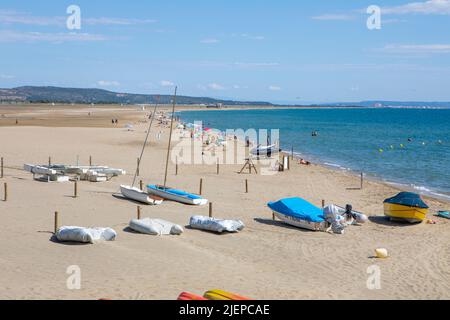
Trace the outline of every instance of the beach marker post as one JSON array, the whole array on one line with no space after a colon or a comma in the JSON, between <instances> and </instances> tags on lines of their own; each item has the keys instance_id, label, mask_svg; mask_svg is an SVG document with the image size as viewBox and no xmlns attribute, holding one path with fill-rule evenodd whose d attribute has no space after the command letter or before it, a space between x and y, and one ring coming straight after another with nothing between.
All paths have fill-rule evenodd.
<instances>
[{"instance_id":1,"label":"beach marker post","mask_svg":"<svg viewBox=\"0 0 450 320\"><path fill-rule=\"evenodd\" d=\"M7 184L5 181L4 186L4 201L6 202L8 198L8 191Z\"/></svg>"},{"instance_id":2,"label":"beach marker post","mask_svg":"<svg viewBox=\"0 0 450 320\"><path fill-rule=\"evenodd\" d=\"M140 190L143 191L143 182L144 181L140 180Z\"/></svg>"},{"instance_id":3,"label":"beach marker post","mask_svg":"<svg viewBox=\"0 0 450 320\"><path fill-rule=\"evenodd\" d=\"M322 199L322 208L325 208L325 200Z\"/></svg>"},{"instance_id":4,"label":"beach marker post","mask_svg":"<svg viewBox=\"0 0 450 320\"><path fill-rule=\"evenodd\" d=\"M49 156L48 159L48 166L51 166L51 162L52 164L51 160L51 156Z\"/></svg>"},{"instance_id":5,"label":"beach marker post","mask_svg":"<svg viewBox=\"0 0 450 320\"><path fill-rule=\"evenodd\" d=\"M217 170L217 175L219 175L220 171L219 157L218 159L217 157L217 168L216 172Z\"/></svg>"},{"instance_id":6,"label":"beach marker post","mask_svg":"<svg viewBox=\"0 0 450 320\"><path fill-rule=\"evenodd\" d=\"M199 191L199 195L202 195L203 179L201 178L200 178Z\"/></svg>"},{"instance_id":7,"label":"beach marker post","mask_svg":"<svg viewBox=\"0 0 450 320\"><path fill-rule=\"evenodd\" d=\"M178 155L176 158L175 173L175 175L178 175Z\"/></svg>"},{"instance_id":8,"label":"beach marker post","mask_svg":"<svg viewBox=\"0 0 450 320\"><path fill-rule=\"evenodd\" d=\"M141 218L141 207L139 206L137 206L137 219L140 220Z\"/></svg>"},{"instance_id":9,"label":"beach marker post","mask_svg":"<svg viewBox=\"0 0 450 320\"><path fill-rule=\"evenodd\" d=\"M59 213L56 211L55 210L54 217L54 234L56 234L58 229L58 224L59 226L58 219Z\"/></svg>"},{"instance_id":10,"label":"beach marker post","mask_svg":"<svg viewBox=\"0 0 450 320\"><path fill-rule=\"evenodd\" d=\"M212 218L213 217L212 206L213 205L210 201L209 206L209 217Z\"/></svg>"},{"instance_id":11,"label":"beach marker post","mask_svg":"<svg viewBox=\"0 0 450 320\"><path fill-rule=\"evenodd\" d=\"M293 161L294 159L294 148L292 145L291 150L291 157Z\"/></svg>"},{"instance_id":12,"label":"beach marker post","mask_svg":"<svg viewBox=\"0 0 450 320\"><path fill-rule=\"evenodd\" d=\"M245 191L246 189L245 193L249 193L248 183L248 179L246 179L245 182Z\"/></svg>"},{"instance_id":13,"label":"beach marker post","mask_svg":"<svg viewBox=\"0 0 450 320\"><path fill-rule=\"evenodd\" d=\"M4 159L5 158L1 157L0 162L0 178L3 178L4 176Z\"/></svg>"},{"instance_id":14,"label":"beach marker post","mask_svg":"<svg viewBox=\"0 0 450 320\"><path fill-rule=\"evenodd\" d=\"M92 157L90 154L89 159L89 165L91 168L92 164Z\"/></svg>"},{"instance_id":15,"label":"beach marker post","mask_svg":"<svg viewBox=\"0 0 450 320\"><path fill-rule=\"evenodd\" d=\"M275 214L272 210L272 220L275 221L276 219Z\"/></svg>"},{"instance_id":16,"label":"beach marker post","mask_svg":"<svg viewBox=\"0 0 450 320\"><path fill-rule=\"evenodd\" d=\"M140 176L140 160L141 159L137 158L137 164L136 175L139 176Z\"/></svg>"},{"instance_id":17,"label":"beach marker post","mask_svg":"<svg viewBox=\"0 0 450 320\"><path fill-rule=\"evenodd\" d=\"M78 196L78 191L77 180L75 180L74 185L74 198L77 198Z\"/></svg>"},{"instance_id":18,"label":"beach marker post","mask_svg":"<svg viewBox=\"0 0 450 320\"><path fill-rule=\"evenodd\" d=\"M365 173L361 172L360 187L361 191L363 188L364 178L364 174Z\"/></svg>"}]
</instances>

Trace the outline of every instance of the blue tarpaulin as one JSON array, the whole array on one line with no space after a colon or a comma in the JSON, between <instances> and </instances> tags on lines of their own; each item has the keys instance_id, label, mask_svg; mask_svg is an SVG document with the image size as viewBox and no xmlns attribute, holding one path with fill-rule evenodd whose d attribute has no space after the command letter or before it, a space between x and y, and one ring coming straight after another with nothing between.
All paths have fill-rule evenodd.
<instances>
[{"instance_id":1,"label":"blue tarpaulin","mask_svg":"<svg viewBox=\"0 0 450 320\"><path fill-rule=\"evenodd\" d=\"M294 217L311 222L321 222L325 221L323 214L323 210L317 207L303 199L296 197L294 198L288 198L280 200L276 202L270 202L267 204L269 208L276 212L286 215Z\"/></svg>"},{"instance_id":2,"label":"blue tarpaulin","mask_svg":"<svg viewBox=\"0 0 450 320\"><path fill-rule=\"evenodd\" d=\"M423 201L419 195L414 193L408 192L402 192L400 193L394 197L385 200L384 203L403 205L405 206L421 208L427 209L429 208L427 204Z\"/></svg>"}]
</instances>

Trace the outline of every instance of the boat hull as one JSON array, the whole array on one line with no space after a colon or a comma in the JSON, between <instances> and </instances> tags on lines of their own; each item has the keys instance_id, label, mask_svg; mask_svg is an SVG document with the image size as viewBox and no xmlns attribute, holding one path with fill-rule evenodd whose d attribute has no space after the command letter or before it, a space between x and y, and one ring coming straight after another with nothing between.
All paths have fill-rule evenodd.
<instances>
[{"instance_id":1,"label":"boat hull","mask_svg":"<svg viewBox=\"0 0 450 320\"><path fill-rule=\"evenodd\" d=\"M328 226L327 222L323 221L324 222L312 222L292 216L284 214L279 212L273 211L274 215L280 220L287 224L300 228L309 230L314 231L327 231L325 230L329 227Z\"/></svg>"},{"instance_id":2,"label":"boat hull","mask_svg":"<svg viewBox=\"0 0 450 320\"><path fill-rule=\"evenodd\" d=\"M168 191L162 189L150 187L151 186L147 186L147 189L148 193L165 199L190 205L197 205L199 206L208 204L208 200L203 198L189 198L185 196L175 194L171 192L170 193L171 188L167 188Z\"/></svg>"},{"instance_id":3,"label":"boat hull","mask_svg":"<svg viewBox=\"0 0 450 320\"><path fill-rule=\"evenodd\" d=\"M384 203L384 212L386 216L394 220L398 220L407 221L411 223L415 223L424 221L428 212L428 208L411 207L403 205L387 203Z\"/></svg>"},{"instance_id":4,"label":"boat hull","mask_svg":"<svg viewBox=\"0 0 450 320\"><path fill-rule=\"evenodd\" d=\"M234 301L243 300L251 300L251 299L232 293L221 290L211 290L204 293L204 298L208 299L209 300L236 300Z\"/></svg>"},{"instance_id":5,"label":"boat hull","mask_svg":"<svg viewBox=\"0 0 450 320\"><path fill-rule=\"evenodd\" d=\"M162 203L164 199L157 197L153 197L147 193L137 188L128 186L121 185L120 187L122 195L127 198L144 204L153 205L158 205Z\"/></svg>"}]
</instances>

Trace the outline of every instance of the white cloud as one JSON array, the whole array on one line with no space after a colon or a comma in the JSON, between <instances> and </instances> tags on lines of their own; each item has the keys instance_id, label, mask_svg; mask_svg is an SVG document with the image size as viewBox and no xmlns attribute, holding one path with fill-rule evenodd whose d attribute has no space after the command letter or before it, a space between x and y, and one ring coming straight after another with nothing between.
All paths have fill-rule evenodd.
<instances>
[{"instance_id":1,"label":"white cloud","mask_svg":"<svg viewBox=\"0 0 450 320\"><path fill-rule=\"evenodd\" d=\"M211 83L206 86L210 89L215 90L225 90L225 87L219 84L215 83Z\"/></svg>"},{"instance_id":2,"label":"white cloud","mask_svg":"<svg viewBox=\"0 0 450 320\"><path fill-rule=\"evenodd\" d=\"M4 74L0 74L0 79L14 79L15 77L11 75Z\"/></svg>"},{"instance_id":3,"label":"white cloud","mask_svg":"<svg viewBox=\"0 0 450 320\"><path fill-rule=\"evenodd\" d=\"M382 13L385 14L399 14L397 15L406 14L431 14L446 15L450 15L450 0L428 0L430 1L418 2L414 2L403 5L398 6L388 7L382 8Z\"/></svg>"},{"instance_id":4,"label":"white cloud","mask_svg":"<svg viewBox=\"0 0 450 320\"><path fill-rule=\"evenodd\" d=\"M269 85L269 90L272 91L278 91L282 90L282 88L278 86L272 85L270 87Z\"/></svg>"},{"instance_id":5,"label":"white cloud","mask_svg":"<svg viewBox=\"0 0 450 320\"><path fill-rule=\"evenodd\" d=\"M221 41L215 38L207 38L200 41L200 42L204 44L213 44L218 43Z\"/></svg>"},{"instance_id":6,"label":"white cloud","mask_svg":"<svg viewBox=\"0 0 450 320\"><path fill-rule=\"evenodd\" d=\"M52 17L46 16L34 16L28 13L13 11L15 10L0 10L0 24L16 24L40 26L54 26L65 27L66 25L67 16L56 16ZM114 18L110 17L90 18L84 18L82 10L82 24L91 25L139 25L156 23L157 21L153 19Z\"/></svg>"},{"instance_id":7,"label":"white cloud","mask_svg":"<svg viewBox=\"0 0 450 320\"><path fill-rule=\"evenodd\" d=\"M428 44L424 45L418 44L389 44L380 50L382 51L392 53L411 53L415 54L420 53L418 54L428 53L426 54L433 53L450 53L450 44Z\"/></svg>"},{"instance_id":8,"label":"white cloud","mask_svg":"<svg viewBox=\"0 0 450 320\"><path fill-rule=\"evenodd\" d=\"M166 80L162 80L160 83L161 86L166 87L171 87L175 85L172 81Z\"/></svg>"},{"instance_id":9,"label":"white cloud","mask_svg":"<svg viewBox=\"0 0 450 320\"><path fill-rule=\"evenodd\" d=\"M120 86L120 83L116 81L109 81L105 80L101 80L97 82L97 86L98 85L102 87L116 87Z\"/></svg>"},{"instance_id":10,"label":"white cloud","mask_svg":"<svg viewBox=\"0 0 450 320\"><path fill-rule=\"evenodd\" d=\"M87 41L103 41L108 39L105 36L97 34L81 33L52 33L30 32L24 32L8 30L0 30L0 42L36 42L40 41L47 42L61 42L76 41L80 42Z\"/></svg>"},{"instance_id":11,"label":"white cloud","mask_svg":"<svg viewBox=\"0 0 450 320\"><path fill-rule=\"evenodd\" d=\"M313 20L330 21L346 21L354 19L354 17L350 15L344 14L325 14L321 15L312 17Z\"/></svg>"}]
</instances>

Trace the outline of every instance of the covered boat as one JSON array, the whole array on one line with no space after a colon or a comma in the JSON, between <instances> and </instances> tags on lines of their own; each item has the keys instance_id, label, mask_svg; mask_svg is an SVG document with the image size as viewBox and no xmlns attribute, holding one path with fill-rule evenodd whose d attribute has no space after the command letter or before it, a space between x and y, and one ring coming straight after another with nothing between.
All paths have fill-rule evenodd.
<instances>
[{"instance_id":1,"label":"covered boat","mask_svg":"<svg viewBox=\"0 0 450 320\"><path fill-rule=\"evenodd\" d=\"M302 228L315 231L326 231L328 224L325 220L323 214L323 210L317 207L303 199L296 197L292 198L288 198L280 200L276 202L269 202L268 206L273 212L275 216L284 222L291 225Z\"/></svg>"},{"instance_id":2,"label":"covered boat","mask_svg":"<svg viewBox=\"0 0 450 320\"><path fill-rule=\"evenodd\" d=\"M393 220L400 220L407 221L412 223L421 222L425 219L428 212L429 207L421 198L418 194L413 193L409 192L402 192L397 195L384 201L384 214Z\"/></svg>"},{"instance_id":3,"label":"covered boat","mask_svg":"<svg viewBox=\"0 0 450 320\"><path fill-rule=\"evenodd\" d=\"M254 148L250 151L251 154L257 156L268 156L273 154L277 154L279 152L279 148L274 144L265 146L260 145Z\"/></svg>"},{"instance_id":4,"label":"covered boat","mask_svg":"<svg viewBox=\"0 0 450 320\"><path fill-rule=\"evenodd\" d=\"M145 204L153 205L157 205L162 204L163 200L163 198L156 196L148 194L148 193L143 191L138 188L129 186L121 185L120 188L122 195L126 198Z\"/></svg>"},{"instance_id":5,"label":"covered boat","mask_svg":"<svg viewBox=\"0 0 450 320\"><path fill-rule=\"evenodd\" d=\"M164 198L165 199L191 205L206 205L208 202L208 200L198 195L192 194L184 191L171 188L158 185L147 185L147 190L149 194Z\"/></svg>"}]
</instances>

